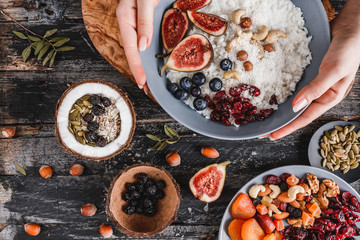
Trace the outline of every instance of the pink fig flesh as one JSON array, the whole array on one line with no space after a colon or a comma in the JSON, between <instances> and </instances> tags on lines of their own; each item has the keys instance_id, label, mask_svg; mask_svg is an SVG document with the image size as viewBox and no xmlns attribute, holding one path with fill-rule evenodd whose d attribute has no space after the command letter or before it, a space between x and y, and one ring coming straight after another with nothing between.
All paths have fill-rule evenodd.
<instances>
[{"instance_id":1,"label":"pink fig flesh","mask_svg":"<svg viewBox=\"0 0 360 240\"><path fill-rule=\"evenodd\" d=\"M223 34L226 30L227 26L227 21L224 19L218 16L211 14L200 12L198 12L188 11L188 15L190 20L194 23L194 25L201 29L203 31L207 33L215 36L219 36Z\"/></svg>"},{"instance_id":2,"label":"pink fig flesh","mask_svg":"<svg viewBox=\"0 0 360 240\"><path fill-rule=\"evenodd\" d=\"M198 34L194 34L187 37L180 42L175 48L172 52L167 61L161 70L161 76L167 68L183 72L189 72L198 71L204 68L209 65L213 57L213 50L211 45L207 38L202 35Z\"/></svg>"},{"instance_id":3,"label":"pink fig flesh","mask_svg":"<svg viewBox=\"0 0 360 240\"><path fill-rule=\"evenodd\" d=\"M162 34L163 44L165 49L167 53L169 53L177 46L184 36L186 32L188 29L189 22L186 13L178 9L168 9L164 14L162 24Z\"/></svg>"},{"instance_id":4,"label":"pink fig flesh","mask_svg":"<svg viewBox=\"0 0 360 240\"><path fill-rule=\"evenodd\" d=\"M177 8L186 11L194 11L204 7L209 4L210 4L211 0L177 0L173 5L174 8Z\"/></svg>"}]
</instances>

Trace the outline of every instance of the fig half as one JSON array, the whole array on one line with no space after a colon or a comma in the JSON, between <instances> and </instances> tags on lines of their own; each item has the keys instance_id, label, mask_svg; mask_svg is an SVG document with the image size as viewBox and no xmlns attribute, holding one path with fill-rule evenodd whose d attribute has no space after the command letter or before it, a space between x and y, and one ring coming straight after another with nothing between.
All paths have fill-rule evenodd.
<instances>
[{"instance_id":1,"label":"fig half","mask_svg":"<svg viewBox=\"0 0 360 240\"><path fill-rule=\"evenodd\" d=\"M176 8L187 11L194 11L204 7L209 4L210 4L211 0L177 0L173 5L174 8Z\"/></svg>"},{"instance_id":2,"label":"fig half","mask_svg":"<svg viewBox=\"0 0 360 240\"><path fill-rule=\"evenodd\" d=\"M167 68L182 72L189 72L198 71L206 67L211 61L213 57L213 50L211 44L205 36L199 34L195 34L187 37L180 42L174 49L168 58L167 61L161 70L161 76Z\"/></svg>"},{"instance_id":3,"label":"fig half","mask_svg":"<svg viewBox=\"0 0 360 240\"><path fill-rule=\"evenodd\" d=\"M224 185L226 173L226 166L232 162L227 161L219 164L213 164L206 167L198 171L191 179L189 183L190 189L195 198L197 198L201 201L209 203L217 200L220 196Z\"/></svg>"},{"instance_id":4,"label":"fig half","mask_svg":"<svg viewBox=\"0 0 360 240\"><path fill-rule=\"evenodd\" d=\"M188 29L189 22L186 13L178 9L168 9L164 14L162 24L162 34L163 44L166 51L166 53L170 53L179 43L181 41L185 34Z\"/></svg>"},{"instance_id":5,"label":"fig half","mask_svg":"<svg viewBox=\"0 0 360 240\"><path fill-rule=\"evenodd\" d=\"M226 31L227 25L227 21L224 19L220 17L215 15L202 12L198 12L188 11L188 16L191 22L193 22L195 26L196 26L206 33L216 36L220 36L221 35Z\"/></svg>"}]
</instances>

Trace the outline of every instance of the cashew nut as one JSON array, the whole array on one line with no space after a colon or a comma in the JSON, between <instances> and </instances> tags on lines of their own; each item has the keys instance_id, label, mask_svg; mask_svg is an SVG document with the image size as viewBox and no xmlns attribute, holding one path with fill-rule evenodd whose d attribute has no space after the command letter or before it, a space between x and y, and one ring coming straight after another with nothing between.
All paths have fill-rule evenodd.
<instances>
[{"instance_id":1,"label":"cashew nut","mask_svg":"<svg viewBox=\"0 0 360 240\"><path fill-rule=\"evenodd\" d=\"M272 192L269 196L274 199L278 197L278 196L281 192L281 190L279 186L275 185L269 185L269 187L272 191Z\"/></svg>"},{"instance_id":2,"label":"cashew nut","mask_svg":"<svg viewBox=\"0 0 360 240\"><path fill-rule=\"evenodd\" d=\"M251 40L250 43L257 46L259 50L259 59L262 59L264 56L264 49L263 45L259 42L254 40Z\"/></svg>"},{"instance_id":3,"label":"cashew nut","mask_svg":"<svg viewBox=\"0 0 360 240\"><path fill-rule=\"evenodd\" d=\"M241 18L243 16L246 14L245 10L239 9L234 11L233 11L232 15L232 19L235 24L240 24Z\"/></svg>"},{"instance_id":4,"label":"cashew nut","mask_svg":"<svg viewBox=\"0 0 360 240\"><path fill-rule=\"evenodd\" d=\"M296 195L299 193L304 193L305 191L303 187L299 185L295 185L291 187L290 187L288 191L288 196L292 202L293 201L296 200Z\"/></svg>"},{"instance_id":5,"label":"cashew nut","mask_svg":"<svg viewBox=\"0 0 360 240\"><path fill-rule=\"evenodd\" d=\"M280 30L273 30L269 32L265 40L268 43L274 43L275 40L279 37L287 38L287 37L286 33Z\"/></svg>"},{"instance_id":6,"label":"cashew nut","mask_svg":"<svg viewBox=\"0 0 360 240\"><path fill-rule=\"evenodd\" d=\"M233 50L237 45L240 45L240 41L239 43L240 38L238 37L234 37L233 39L229 41L225 48L225 50L229 52Z\"/></svg>"},{"instance_id":7,"label":"cashew nut","mask_svg":"<svg viewBox=\"0 0 360 240\"><path fill-rule=\"evenodd\" d=\"M235 70L230 70L232 71L226 71L224 74L224 78L227 79L234 78L238 80L240 80L241 76L239 72ZM262 192L266 191L265 187L261 185L259 186L262 186L264 190L261 190ZM257 192L256 195L258 194Z\"/></svg>"},{"instance_id":8,"label":"cashew nut","mask_svg":"<svg viewBox=\"0 0 360 240\"><path fill-rule=\"evenodd\" d=\"M323 208L327 208L329 203L329 201L326 196L327 191L326 191L327 189L325 184L323 183L321 183L320 186L318 193L318 199L321 207Z\"/></svg>"},{"instance_id":9,"label":"cashew nut","mask_svg":"<svg viewBox=\"0 0 360 240\"><path fill-rule=\"evenodd\" d=\"M263 185L257 184L254 185L250 188L249 193L250 197L255 198L257 198L257 196L260 191L262 192L266 191L266 189ZM231 72L233 71L229 71L225 73Z\"/></svg>"},{"instance_id":10,"label":"cashew nut","mask_svg":"<svg viewBox=\"0 0 360 240\"><path fill-rule=\"evenodd\" d=\"M254 34L253 33L252 39L257 40L264 40L267 36L269 32L268 28L264 25L262 25L260 31L258 33Z\"/></svg>"},{"instance_id":11,"label":"cashew nut","mask_svg":"<svg viewBox=\"0 0 360 240\"><path fill-rule=\"evenodd\" d=\"M243 31L239 28L237 28L236 31L237 36L242 39L246 40L250 40L251 39L253 35L252 31L248 30Z\"/></svg>"},{"instance_id":12,"label":"cashew nut","mask_svg":"<svg viewBox=\"0 0 360 240\"><path fill-rule=\"evenodd\" d=\"M272 204L273 199L268 196L265 196L261 199L261 203L265 206L267 207L270 206L271 202Z\"/></svg>"},{"instance_id":13,"label":"cashew nut","mask_svg":"<svg viewBox=\"0 0 360 240\"><path fill-rule=\"evenodd\" d=\"M270 204L268 207L268 215L271 217L274 211L276 214L280 214L281 212L274 204Z\"/></svg>"}]
</instances>

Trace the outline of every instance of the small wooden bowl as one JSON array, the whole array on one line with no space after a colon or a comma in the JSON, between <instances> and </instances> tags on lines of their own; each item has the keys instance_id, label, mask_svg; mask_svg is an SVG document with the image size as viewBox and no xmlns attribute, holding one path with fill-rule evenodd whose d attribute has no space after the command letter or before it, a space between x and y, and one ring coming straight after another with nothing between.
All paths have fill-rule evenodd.
<instances>
[{"instance_id":1,"label":"small wooden bowl","mask_svg":"<svg viewBox=\"0 0 360 240\"><path fill-rule=\"evenodd\" d=\"M110 186L107 196L107 213L117 228L122 232L128 236L141 237L148 237L153 236L165 230L170 224L176 220L181 198L179 186L169 172L162 167L151 164L136 164L126 168L117 174ZM165 197L157 202L157 213L151 217L147 217L142 214L127 215L122 209L127 204L122 198L122 194L126 191L125 187L125 183L130 182L136 182L135 176L139 173L145 173L149 175L149 177L155 180L163 180L167 183L164 189Z\"/></svg>"}]
</instances>

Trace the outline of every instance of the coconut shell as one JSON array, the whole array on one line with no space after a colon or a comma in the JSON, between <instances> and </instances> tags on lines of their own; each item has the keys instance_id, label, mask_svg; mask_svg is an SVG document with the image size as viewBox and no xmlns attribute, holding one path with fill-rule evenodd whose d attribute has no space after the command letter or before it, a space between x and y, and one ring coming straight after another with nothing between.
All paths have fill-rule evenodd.
<instances>
[{"instance_id":1,"label":"coconut shell","mask_svg":"<svg viewBox=\"0 0 360 240\"><path fill-rule=\"evenodd\" d=\"M166 229L170 224L176 220L177 214L179 209L181 196L179 186L169 172L162 167L147 163L145 164L137 164L127 167L116 175L109 188L107 196L106 209L108 215L114 224L120 231L128 236L139 237L150 237L160 233ZM163 190L165 195L164 198L160 199L157 204L157 212L154 216L149 217L139 214L127 215L122 209L127 204L122 198L122 194L126 192L125 183L128 182L135 182L137 173L144 173L148 174L150 178L157 180L163 180L166 182L166 186Z\"/></svg>"},{"instance_id":2,"label":"coconut shell","mask_svg":"<svg viewBox=\"0 0 360 240\"><path fill-rule=\"evenodd\" d=\"M62 95L58 101L56 106L55 119L55 130L56 136L59 142L64 149L69 153L74 156L78 158L90 160L95 161L99 161L108 159L114 157L127 148L130 144L134 134L136 123L136 114L133 107L132 103L128 97L126 93L116 86L106 81L94 79L89 79L72 84ZM131 130L128 138L126 142L116 151L109 155L102 157L95 157L85 156L73 150L64 143L61 138L59 131L59 126L57 120L58 112L61 105L66 95L75 88L80 85L84 84L87 83L97 83L106 85L113 89L120 94L120 95L124 100L128 106L130 110L131 114L133 120ZM120 115L121 117L121 112Z\"/></svg>"}]
</instances>

